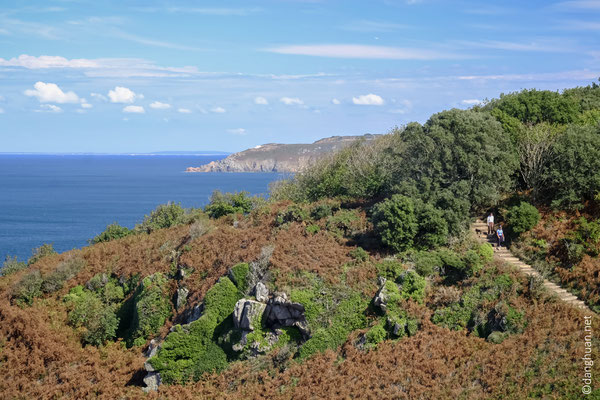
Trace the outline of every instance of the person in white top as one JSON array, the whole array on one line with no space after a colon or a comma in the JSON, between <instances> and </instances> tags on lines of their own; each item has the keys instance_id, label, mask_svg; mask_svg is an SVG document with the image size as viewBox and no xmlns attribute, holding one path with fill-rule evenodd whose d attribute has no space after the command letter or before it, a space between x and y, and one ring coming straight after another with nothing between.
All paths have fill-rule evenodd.
<instances>
[{"instance_id":1,"label":"person in white top","mask_svg":"<svg viewBox=\"0 0 600 400\"><path fill-rule=\"evenodd\" d=\"M489 235L493 233L494 229L494 216L492 211L488 216L487 218L488 234Z\"/></svg>"}]
</instances>

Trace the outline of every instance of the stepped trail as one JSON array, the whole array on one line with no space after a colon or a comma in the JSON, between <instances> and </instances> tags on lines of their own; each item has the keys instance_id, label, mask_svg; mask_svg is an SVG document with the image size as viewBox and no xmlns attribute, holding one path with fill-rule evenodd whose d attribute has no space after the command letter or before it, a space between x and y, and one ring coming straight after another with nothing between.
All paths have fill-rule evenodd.
<instances>
[{"instance_id":1,"label":"stepped trail","mask_svg":"<svg viewBox=\"0 0 600 400\"><path fill-rule=\"evenodd\" d=\"M478 220L470 225L472 231L479 241L486 241L494 247L494 252L495 258L499 259L512 266L517 268L526 275L537 277L543 279L543 285L551 292L557 295L562 300L569 304L586 311L586 312L593 313L585 304L585 303L569 292L558 285L542 277L536 270L513 255L506 247L496 248L496 241L494 236L488 238L487 233L487 225L485 221ZM481 233L477 233L478 229Z\"/></svg>"}]
</instances>

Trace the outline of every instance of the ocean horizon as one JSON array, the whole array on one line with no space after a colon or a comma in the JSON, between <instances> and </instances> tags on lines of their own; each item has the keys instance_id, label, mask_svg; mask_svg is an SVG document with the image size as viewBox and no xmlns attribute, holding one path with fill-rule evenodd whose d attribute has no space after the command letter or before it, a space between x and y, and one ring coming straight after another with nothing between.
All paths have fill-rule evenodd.
<instances>
[{"instance_id":1,"label":"ocean horizon","mask_svg":"<svg viewBox=\"0 0 600 400\"><path fill-rule=\"evenodd\" d=\"M224 158L225 154L200 155L180 154L17 154L0 153L0 257L15 256L24 261L31 256L32 249L46 243L52 243L55 249L60 252L88 245L89 240L104 230L106 226L114 222L131 228L160 204L171 202L180 203L184 207L202 207L207 204L213 191L247 191L254 195L267 195L269 183L286 175L275 173L186 173L185 169L190 166L197 166Z\"/></svg>"}]
</instances>

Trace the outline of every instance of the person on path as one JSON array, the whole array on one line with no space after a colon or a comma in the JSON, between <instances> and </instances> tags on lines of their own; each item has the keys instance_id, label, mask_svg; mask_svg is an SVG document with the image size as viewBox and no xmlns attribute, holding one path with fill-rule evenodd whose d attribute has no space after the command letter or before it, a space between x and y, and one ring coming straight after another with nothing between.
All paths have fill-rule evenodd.
<instances>
[{"instance_id":1,"label":"person on path","mask_svg":"<svg viewBox=\"0 0 600 400\"><path fill-rule=\"evenodd\" d=\"M493 212L490 212L490 213L487 218L488 234L489 235L493 234L494 228L494 217Z\"/></svg>"},{"instance_id":2,"label":"person on path","mask_svg":"<svg viewBox=\"0 0 600 400\"><path fill-rule=\"evenodd\" d=\"M498 244L498 246L496 247L500 248L504 242L505 240L505 236L504 236L502 224L501 223L496 231L496 233Z\"/></svg>"}]
</instances>

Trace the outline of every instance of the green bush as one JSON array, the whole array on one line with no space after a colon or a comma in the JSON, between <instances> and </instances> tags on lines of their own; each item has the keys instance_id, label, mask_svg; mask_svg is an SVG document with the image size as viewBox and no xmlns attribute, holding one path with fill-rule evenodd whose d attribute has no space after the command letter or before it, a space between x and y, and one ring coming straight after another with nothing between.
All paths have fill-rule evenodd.
<instances>
[{"instance_id":1,"label":"green bush","mask_svg":"<svg viewBox=\"0 0 600 400\"><path fill-rule=\"evenodd\" d=\"M308 213L300 206L296 205L289 205L286 210L280 211L276 217L275 222L276 226L280 226L286 223L295 222L301 222L305 221L309 219Z\"/></svg>"},{"instance_id":2,"label":"green bush","mask_svg":"<svg viewBox=\"0 0 600 400\"><path fill-rule=\"evenodd\" d=\"M443 249L437 252L445 268L450 268L459 271L465 271L465 264L463 260L459 254L448 249Z\"/></svg>"},{"instance_id":3,"label":"green bush","mask_svg":"<svg viewBox=\"0 0 600 400\"><path fill-rule=\"evenodd\" d=\"M311 211L310 216L315 220L319 220L331 216L340 207L327 203L321 203L314 206Z\"/></svg>"},{"instance_id":4,"label":"green bush","mask_svg":"<svg viewBox=\"0 0 600 400\"><path fill-rule=\"evenodd\" d=\"M81 286L75 286L64 299L71 309L68 315L68 320L71 325L77 328L83 328L82 337L83 343L99 346L107 340L114 339L119 322L115 312L114 307L106 304L102 300L95 292L87 291Z\"/></svg>"},{"instance_id":5,"label":"green bush","mask_svg":"<svg viewBox=\"0 0 600 400\"><path fill-rule=\"evenodd\" d=\"M7 276L14 273L26 268L28 263L18 261L17 256L11 257L7 255L0 271L0 276Z\"/></svg>"},{"instance_id":6,"label":"green bush","mask_svg":"<svg viewBox=\"0 0 600 400\"><path fill-rule=\"evenodd\" d=\"M41 274L39 270L33 270L21 278L14 286L12 292L12 297L15 302L20 305L31 305L35 297L39 297L42 293L41 288L43 281Z\"/></svg>"},{"instance_id":7,"label":"green bush","mask_svg":"<svg viewBox=\"0 0 600 400\"><path fill-rule=\"evenodd\" d=\"M494 253L493 247L488 243L481 243L478 249L478 252L484 264L488 263L489 262L493 259Z\"/></svg>"},{"instance_id":8,"label":"green bush","mask_svg":"<svg viewBox=\"0 0 600 400\"><path fill-rule=\"evenodd\" d=\"M104 231L90 240L90 244L95 244L103 242L107 242L113 240L122 238L127 236L133 233L133 231L126 227L121 226L115 222L112 224L108 225Z\"/></svg>"},{"instance_id":9,"label":"green bush","mask_svg":"<svg viewBox=\"0 0 600 400\"><path fill-rule=\"evenodd\" d=\"M232 280L238 289L241 293L245 293L248 289L248 279L249 267L248 263L239 263L232 267L229 274Z\"/></svg>"},{"instance_id":10,"label":"green bush","mask_svg":"<svg viewBox=\"0 0 600 400\"><path fill-rule=\"evenodd\" d=\"M360 217L356 210L338 210L334 215L327 218L326 226L328 230L334 233L334 234L348 236L358 229L360 224Z\"/></svg>"},{"instance_id":11,"label":"green bush","mask_svg":"<svg viewBox=\"0 0 600 400\"><path fill-rule=\"evenodd\" d=\"M383 244L399 252L411 248L418 228L417 221L414 211L414 203L410 198L400 195L393 195L391 198L377 204L374 209L372 219L375 229Z\"/></svg>"},{"instance_id":12,"label":"green bush","mask_svg":"<svg viewBox=\"0 0 600 400\"><path fill-rule=\"evenodd\" d=\"M50 255L57 254L55 250L53 249L53 245L51 244L44 244L39 247L32 250L32 257L28 260L27 264L30 265L34 264L42 258Z\"/></svg>"},{"instance_id":13,"label":"green bush","mask_svg":"<svg viewBox=\"0 0 600 400\"><path fill-rule=\"evenodd\" d=\"M316 322L319 315L320 315L324 312L324 308L322 304L316 302L315 300L319 295L315 290L303 289L292 289L290 296L290 301L299 303L303 305L305 309L305 316L309 326L313 326Z\"/></svg>"},{"instance_id":14,"label":"green bush","mask_svg":"<svg viewBox=\"0 0 600 400\"><path fill-rule=\"evenodd\" d=\"M442 210L436 208L432 205L427 203L418 202L415 208L415 213L418 227L415 238L415 246L421 249L434 249L445 244L446 244L448 236L448 223L444 218L444 214Z\"/></svg>"},{"instance_id":15,"label":"green bush","mask_svg":"<svg viewBox=\"0 0 600 400\"><path fill-rule=\"evenodd\" d=\"M233 193L223 193L217 190L213 192L209 204L206 206L204 211L212 218L218 218L226 215L239 213L244 214L251 212L258 199L249 196L249 193L244 191Z\"/></svg>"},{"instance_id":16,"label":"green bush","mask_svg":"<svg viewBox=\"0 0 600 400\"><path fill-rule=\"evenodd\" d=\"M357 247L349 252L350 257L352 257L355 261L359 262L363 262L368 261L369 257L369 255L363 248L359 247Z\"/></svg>"},{"instance_id":17,"label":"green bush","mask_svg":"<svg viewBox=\"0 0 600 400\"><path fill-rule=\"evenodd\" d=\"M69 258L59 264L55 270L47 276L45 276L41 286L42 293L52 293L61 289L66 281L76 276L79 271L85 267L85 260L78 258Z\"/></svg>"},{"instance_id":18,"label":"green bush","mask_svg":"<svg viewBox=\"0 0 600 400\"><path fill-rule=\"evenodd\" d=\"M367 331L366 335L367 343L376 345L386 339L387 335L387 331L385 329L384 325L380 323L379 323Z\"/></svg>"},{"instance_id":19,"label":"green bush","mask_svg":"<svg viewBox=\"0 0 600 400\"><path fill-rule=\"evenodd\" d=\"M432 252L420 251L415 254L415 271L420 275L424 277L431 275L438 269L443 265L440 257L436 252Z\"/></svg>"},{"instance_id":20,"label":"green bush","mask_svg":"<svg viewBox=\"0 0 600 400\"><path fill-rule=\"evenodd\" d=\"M167 228L183 223L185 211L179 203L169 203L160 205L148 215L144 219L141 223L136 225L133 232L144 232L149 233L158 229Z\"/></svg>"},{"instance_id":21,"label":"green bush","mask_svg":"<svg viewBox=\"0 0 600 400\"><path fill-rule=\"evenodd\" d=\"M158 272L143 279L132 300L134 305L131 324L125 336L127 347L143 345L146 341L148 337L156 333L164 324L171 312L171 305L167 280L162 274Z\"/></svg>"},{"instance_id":22,"label":"green bush","mask_svg":"<svg viewBox=\"0 0 600 400\"><path fill-rule=\"evenodd\" d=\"M376 268L378 276L382 276L389 280L395 281L401 274L406 268L399 262L395 260L384 260L376 264Z\"/></svg>"},{"instance_id":23,"label":"green bush","mask_svg":"<svg viewBox=\"0 0 600 400\"><path fill-rule=\"evenodd\" d=\"M353 294L347 299L343 301L331 312L330 325L327 327L318 328L313 334L311 338L304 343L300 349L298 355L299 359L304 359L315 353L324 351L327 349L335 349L340 346L346 341L348 334L354 330L366 327L366 319L364 312L367 306L367 302L363 300L359 294Z\"/></svg>"},{"instance_id":24,"label":"green bush","mask_svg":"<svg viewBox=\"0 0 600 400\"><path fill-rule=\"evenodd\" d=\"M312 225L308 225L305 230L307 234L311 235L318 234L316 233L320 232L320 226L315 224L310 224Z\"/></svg>"},{"instance_id":25,"label":"green bush","mask_svg":"<svg viewBox=\"0 0 600 400\"><path fill-rule=\"evenodd\" d=\"M217 346L214 341L215 330L232 314L235 304L241 297L237 288L228 278L223 277L206 293L204 300L204 311L201 317L192 323L185 329L180 326L166 338L156 356L148 360L155 369L161 373L161 378L166 384L182 383L190 379L199 379L203 372L219 371L227 366L225 354L222 349Z\"/></svg>"},{"instance_id":26,"label":"green bush","mask_svg":"<svg viewBox=\"0 0 600 400\"><path fill-rule=\"evenodd\" d=\"M475 250L470 249L466 251L463 257L465 267L464 267L463 271L466 276L472 276L478 273L482 270L483 266L483 262L479 253Z\"/></svg>"},{"instance_id":27,"label":"green bush","mask_svg":"<svg viewBox=\"0 0 600 400\"><path fill-rule=\"evenodd\" d=\"M517 236L532 229L540 221L540 215L537 209L532 205L526 202L521 202L519 205L509 208L507 215L507 221L510 227L511 232Z\"/></svg>"},{"instance_id":28,"label":"green bush","mask_svg":"<svg viewBox=\"0 0 600 400\"><path fill-rule=\"evenodd\" d=\"M415 272L410 270L400 276L399 281L401 286L400 293L400 297L405 300L410 299L421 304L424 302L426 285L426 280Z\"/></svg>"}]
</instances>

